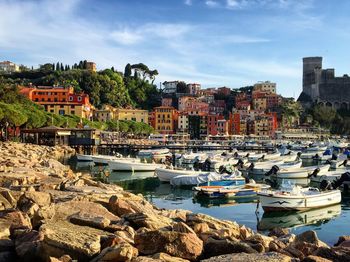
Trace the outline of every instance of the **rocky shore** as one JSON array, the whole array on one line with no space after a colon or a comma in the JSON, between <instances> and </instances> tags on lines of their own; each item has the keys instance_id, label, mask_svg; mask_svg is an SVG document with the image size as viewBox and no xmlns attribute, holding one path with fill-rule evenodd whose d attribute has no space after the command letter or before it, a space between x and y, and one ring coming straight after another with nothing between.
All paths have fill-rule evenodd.
<instances>
[{"instance_id":1,"label":"rocky shore","mask_svg":"<svg viewBox=\"0 0 350 262\"><path fill-rule=\"evenodd\" d=\"M302 261L306 262L317 261L350 261L350 236L342 236L336 245L331 247L319 240L314 231L308 231L296 236L283 229L274 229L266 236L231 221L219 220L209 216L184 210L166 210L157 208L145 200L142 195L137 195L124 191L121 187L93 181L90 176L73 172L57 160L65 155L75 153L72 149L65 147L47 147L16 143L0 143L0 261L94 261L130 261L137 262L160 261L205 261L209 262L220 261L287 261Z\"/></svg>"}]
</instances>

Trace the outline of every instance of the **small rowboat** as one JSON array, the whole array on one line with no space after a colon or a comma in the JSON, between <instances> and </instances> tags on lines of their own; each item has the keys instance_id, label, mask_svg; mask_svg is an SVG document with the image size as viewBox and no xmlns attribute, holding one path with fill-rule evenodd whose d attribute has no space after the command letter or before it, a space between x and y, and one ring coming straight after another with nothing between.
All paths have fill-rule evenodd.
<instances>
[{"instance_id":1,"label":"small rowboat","mask_svg":"<svg viewBox=\"0 0 350 262\"><path fill-rule=\"evenodd\" d=\"M256 196L258 191L269 188L269 186L260 184L250 183L252 184L247 184L227 186L213 185L209 185L198 186L193 188L196 197L217 198L236 198L251 197Z\"/></svg>"}]
</instances>

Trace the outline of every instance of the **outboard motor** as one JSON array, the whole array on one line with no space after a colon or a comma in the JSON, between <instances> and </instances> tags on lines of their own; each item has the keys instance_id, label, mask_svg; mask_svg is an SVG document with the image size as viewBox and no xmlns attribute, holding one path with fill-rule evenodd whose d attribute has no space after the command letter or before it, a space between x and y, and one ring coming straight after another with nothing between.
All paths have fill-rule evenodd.
<instances>
[{"instance_id":1,"label":"outboard motor","mask_svg":"<svg viewBox=\"0 0 350 262\"><path fill-rule=\"evenodd\" d=\"M326 180L322 180L319 187L321 191L330 190L334 189L332 187L332 183L330 181Z\"/></svg>"},{"instance_id":2,"label":"outboard motor","mask_svg":"<svg viewBox=\"0 0 350 262\"><path fill-rule=\"evenodd\" d=\"M320 158L321 157L317 154L316 154L311 158L314 160L319 160Z\"/></svg>"},{"instance_id":3,"label":"outboard motor","mask_svg":"<svg viewBox=\"0 0 350 262\"><path fill-rule=\"evenodd\" d=\"M265 156L266 155L262 155L258 160L264 160Z\"/></svg>"},{"instance_id":4,"label":"outboard motor","mask_svg":"<svg viewBox=\"0 0 350 262\"><path fill-rule=\"evenodd\" d=\"M200 166L199 160L197 157L194 161L193 166L194 169L198 171Z\"/></svg>"},{"instance_id":5,"label":"outboard motor","mask_svg":"<svg viewBox=\"0 0 350 262\"><path fill-rule=\"evenodd\" d=\"M210 171L211 163L210 159L208 157L203 164L202 166L202 170L205 171Z\"/></svg>"},{"instance_id":6,"label":"outboard motor","mask_svg":"<svg viewBox=\"0 0 350 262\"><path fill-rule=\"evenodd\" d=\"M250 183L250 179L247 177L243 177L245 178L245 182L246 184Z\"/></svg>"},{"instance_id":7,"label":"outboard motor","mask_svg":"<svg viewBox=\"0 0 350 262\"><path fill-rule=\"evenodd\" d=\"M253 170L255 166L254 163L250 163L252 164L246 169L249 170Z\"/></svg>"},{"instance_id":8,"label":"outboard motor","mask_svg":"<svg viewBox=\"0 0 350 262\"><path fill-rule=\"evenodd\" d=\"M320 171L320 168L316 168L310 175L309 174L307 178L311 178L313 175L315 178Z\"/></svg>"},{"instance_id":9,"label":"outboard motor","mask_svg":"<svg viewBox=\"0 0 350 262\"><path fill-rule=\"evenodd\" d=\"M248 158L250 155L250 153L246 153L248 154L244 157Z\"/></svg>"},{"instance_id":10,"label":"outboard motor","mask_svg":"<svg viewBox=\"0 0 350 262\"><path fill-rule=\"evenodd\" d=\"M234 165L232 166L239 168L243 168L244 163L242 159L239 159L237 163Z\"/></svg>"},{"instance_id":11,"label":"outboard motor","mask_svg":"<svg viewBox=\"0 0 350 262\"><path fill-rule=\"evenodd\" d=\"M276 175L280 169L277 165L273 165L275 166L272 166L271 170L270 170L264 174L265 176Z\"/></svg>"},{"instance_id":12,"label":"outboard motor","mask_svg":"<svg viewBox=\"0 0 350 262\"><path fill-rule=\"evenodd\" d=\"M345 172L347 173L342 174L340 178L332 183L334 189L336 189L340 187L344 182L350 182L350 172Z\"/></svg>"},{"instance_id":13,"label":"outboard motor","mask_svg":"<svg viewBox=\"0 0 350 262\"><path fill-rule=\"evenodd\" d=\"M331 160L337 160L338 158L338 156L334 153L333 152Z\"/></svg>"},{"instance_id":14,"label":"outboard motor","mask_svg":"<svg viewBox=\"0 0 350 262\"><path fill-rule=\"evenodd\" d=\"M228 153L224 152L220 155L223 156L227 156L227 154Z\"/></svg>"},{"instance_id":15,"label":"outboard motor","mask_svg":"<svg viewBox=\"0 0 350 262\"><path fill-rule=\"evenodd\" d=\"M268 185L269 185L273 188L277 188L278 186L278 184L276 180L272 180L267 178L263 180L265 181L264 182Z\"/></svg>"},{"instance_id":16,"label":"outboard motor","mask_svg":"<svg viewBox=\"0 0 350 262\"><path fill-rule=\"evenodd\" d=\"M238 152L235 152L233 155L233 157L237 158L239 156Z\"/></svg>"},{"instance_id":17,"label":"outboard motor","mask_svg":"<svg viewBox=\"0 0 350 262\"><path fill-rule=\"evenodd\" d=\"M227 170L226 166L222 165L220 166L218 172L219 170L219 174L225 174L223 173L229 174L231 173Z\"/></svg>"},{"instance_id":18,"label":"outboard motor","mask_svg":"<svg viewBox=\"0 0 350 262\"><path fill-rule=\"evenodd\" d=\"M342 164L339 165L339 167L342 166L346 167L348 160L346 160L348 159L344 160Z\"/></svg>"}]
</instances>

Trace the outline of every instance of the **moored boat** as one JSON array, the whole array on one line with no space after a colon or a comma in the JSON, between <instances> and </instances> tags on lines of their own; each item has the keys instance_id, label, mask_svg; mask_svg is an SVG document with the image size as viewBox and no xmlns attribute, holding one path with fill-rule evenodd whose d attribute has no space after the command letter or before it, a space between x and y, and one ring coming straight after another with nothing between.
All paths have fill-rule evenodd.
<instances>
[{"instance_id":1,"label":"moored boat","mask_svg":"<svg viewBox=\"0 0 350 262\"><path fill-rule=\"evenodd\" d=\"M197 176L201 174L207 173L209 172L197 171L191 170L187 170L179 169L181 170L168 168L163 167L159 167L155 169L155 173L159 180L163 182L169 182L174 178L178 176Z\"/></svg>"},{"instance_id":2,"label":"moored boat","mask_svg":"<svg viewBox=\"0 0 350 262\"><path fill-rule=\"evenodd\" d=\"M78 161L93 161L92 159L92 155L76 154L76 157Z\"/></svg>"},{"instance_id":3,"label":"moored boat","mask_svg":"<svg viewBox=\"0 0 350 262\"><path fill-rule=\"evenodd\" d=\"M309 178L313 176L323 175L323 174L327 173L330 167L329 163L328 165L303 167L286 169L284 170L280 168L277 166L272 167L270 171L265 174L265 175L269 175L282 179L294 179Z\"/></svg>"},{"instance_id":4,"label":"moored boat","mask_svg":"<svg viewBox=\"0 0 350 262\"><path fill-rule=\"evenodd\" d=\"M204 185L198 186L193 188L196 197L217 198L240 198L251 197L256 196L258 191L269 188L269 186L261 184L251 183L246 185L243 181L217 181L213 182L209 185Z\"/></svg>"},{"instance_id":5,"label":"moored boat","mask_svg":"<svg viewBox=\"0 0 350 262\"><path fill-rule=\"evenodd\" d=\"M315 188L302 188L298 186L293 185L287 186L283 185L281 189L274 191L268 190L259 192L258 194L260 203L264 211L272 211L295 210L305 210L324 207L340 203L341 199L341 194L340 190L336 190L320 191Z\"/></svg>"},{"instance_id":6,"label":"moored boat","mask_svg":"<svg viewBox=\"0 0 350 262\"><path fill-rule=\"evenodd\" d=\"M156 171L154 170L162 165L151 163L143 163L138 159L129 159L131 160L123 159L113 159L115 160L110 160L108 163L110 170L115 171L130 171L134 172L141 171Z\"/></svg>"}]
</instances>

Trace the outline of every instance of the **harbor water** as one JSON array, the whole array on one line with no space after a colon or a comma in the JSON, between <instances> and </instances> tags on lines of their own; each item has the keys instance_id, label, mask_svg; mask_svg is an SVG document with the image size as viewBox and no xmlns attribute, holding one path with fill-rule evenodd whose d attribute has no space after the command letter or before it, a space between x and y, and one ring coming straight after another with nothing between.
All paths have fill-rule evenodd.
<instances>
[{"instance_id":1,"label":"harbor water","mask_svg":"<svg viewBox=\"0 0 350 262\"><path fill-rule=\"evenodd\" d=\"M141 172L137 173L125 172L112 172L109 177L109 182L118 184L126 190L137 194L141 193L146 199L160 208L171 209L185 209L197 213L203 213L220 219L231 220L251 228L256 231L264 233L275 227L289 228L292 233L297 234L309 230L315 230L321 240L331 245L337 242L339 236L344 235L350 235L350 195L343 194L341 204L303 212L280 212L264 213L261 207L257 207L257 198L227 199L198 199L194 197L191 188L175 188L167 183L162 183L155 177L153 172ZM73 170L90 173L95 173L104 168L100 166L95 166L91 163L71 161L70 164ZM301 181L302 185L308 181ZM262 179L256 176L255 180ZM304 163L305 166L311 163Z\"/></svg>"}]
</instances>

